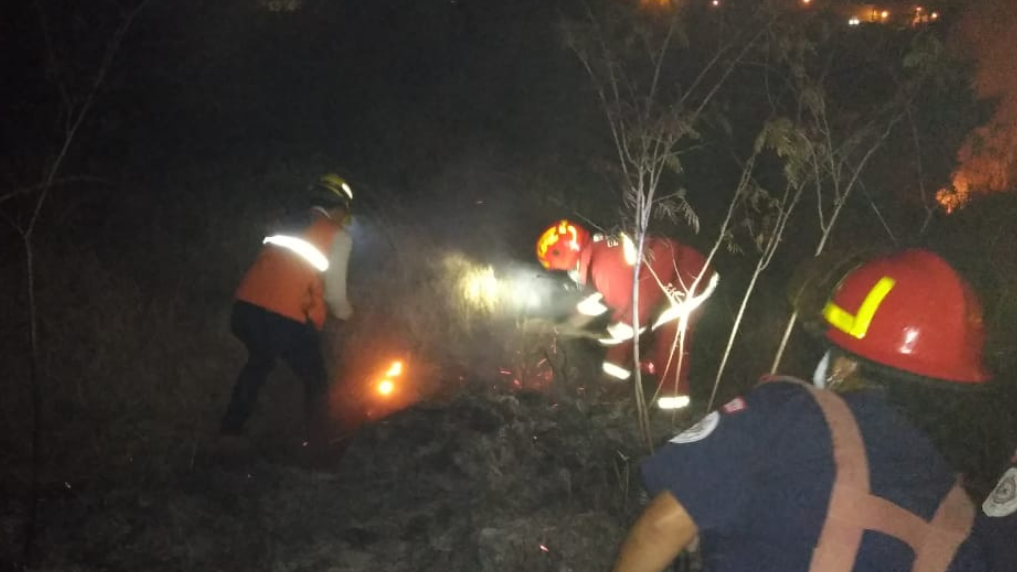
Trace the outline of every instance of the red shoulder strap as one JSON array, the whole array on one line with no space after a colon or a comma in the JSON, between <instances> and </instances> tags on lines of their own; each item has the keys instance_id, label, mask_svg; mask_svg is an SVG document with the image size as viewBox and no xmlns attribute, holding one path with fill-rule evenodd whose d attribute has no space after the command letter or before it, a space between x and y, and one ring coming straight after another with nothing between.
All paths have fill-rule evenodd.
<instances>
[{"instance_id":1,"label":"red shoulder strap","mask_svg":"<svg viewBox=\"0 0 1017 572\"><path fill-rule=\"evenodd\" d=\"M969 535L974 518L974 507L959 484L955 484L941 503L931 521L927 521L889 501L871 494L867 458L861 434L854 417L844 400L832 392L809 387L810 393L818 404L830 429L836 477L832 489L826 519L811 561L810 572L852 572L865 530L877 531L899 539L909 545L917 554L911 572L946 572L959 547Z\"/></svg>"}]
</instances>

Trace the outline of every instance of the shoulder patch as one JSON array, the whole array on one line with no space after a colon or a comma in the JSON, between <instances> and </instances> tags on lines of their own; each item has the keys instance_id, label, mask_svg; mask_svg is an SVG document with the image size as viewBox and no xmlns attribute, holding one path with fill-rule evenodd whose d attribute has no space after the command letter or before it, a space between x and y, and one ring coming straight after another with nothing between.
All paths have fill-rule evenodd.
<instances>
[{"instance_id":1,"label":"shoulder patch","mask_svg":"<svg viewBox=\"0 0 1017 572\"><path fill-rule=\"evenodd\" d=\"M984 513L990 517L1007 517L1017 512L1017 467L1011 467L1003 476L993 491L985 501L982 506Z\"/></svg>"},{"instance_id":2,"label":"shoulder patch","mask_svg":"<svg viewBox=\"0 0 1017 572\"><path fill-rule=\"evenodd\" d=\"M741 397L737 397L722 406L722 411L727 414L734 414L742 411L747 409L747 404L745 400Z\"/></svg>"},{"instance_id":3,"label":"shoulder patch","mask_svg":"<svg viewBox=\"0 0 1017 572\"><path fill-rule=\"evenodd\" d=\"M716 428L721 420L720 415L716 410L707 415L698 422L670 440L671 443L682 444L696 442L704 439L710 435Z\"/></svg>"}]
</instances>

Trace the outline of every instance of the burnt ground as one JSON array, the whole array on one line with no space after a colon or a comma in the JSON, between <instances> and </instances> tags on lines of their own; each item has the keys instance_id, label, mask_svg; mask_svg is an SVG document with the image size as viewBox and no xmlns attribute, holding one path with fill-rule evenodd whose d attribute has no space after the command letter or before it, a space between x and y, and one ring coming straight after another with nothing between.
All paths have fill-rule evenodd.
<instances>
[{"instance_id":1,"label":"burnt ground","mask_svg":"<svg viewBox=\"0 0 1017 572\"><path fill-rule=\"evenodd\" d=\"M444 404L419 404L360 429L345 447L309 465L293 454L257 454L226 462L199 454L189 471L148 483L53 487L43 498L40 515L39 570L60 571L134 570L399 571L592 570L607 569L628 525L643 500L635 466L644 452L635 433L634 412L624 403L556 402L544 395L500 393L489 389L469 391ZM17 553L24 507L9 497L3 510L0 559ZM656 429L666 436L674 419L655 418Z\"/></svg>"}]
</instances>

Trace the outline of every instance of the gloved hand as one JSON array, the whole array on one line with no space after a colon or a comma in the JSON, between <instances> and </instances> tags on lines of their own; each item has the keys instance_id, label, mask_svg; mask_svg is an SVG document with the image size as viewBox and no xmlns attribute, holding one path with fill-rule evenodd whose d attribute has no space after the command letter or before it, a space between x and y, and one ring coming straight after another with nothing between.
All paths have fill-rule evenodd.
<instances>
[{"instance_id":1,"label":"gloved hand","mask_svg":"<svg viewBox=\"0 0 1017 572\"><path fill-rule=\"evenodd\" d=\"M617 345L632 340L634 332L633 327L622 322L615 322L607 327L607 333L609 337L599 339L598 341L603 345ZM638 334L642 334L647 328L641 327Z\"/></svg>"}]
</instances>

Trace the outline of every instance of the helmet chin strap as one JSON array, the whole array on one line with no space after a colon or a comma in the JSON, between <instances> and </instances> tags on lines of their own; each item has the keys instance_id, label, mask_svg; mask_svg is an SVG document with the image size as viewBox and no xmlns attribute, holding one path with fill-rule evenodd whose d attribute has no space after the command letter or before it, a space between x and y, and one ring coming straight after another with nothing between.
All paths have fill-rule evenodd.
<instances>
[{"instance_id":1,"label":"helmet chin strap","mask_svg":"<svg viewBox=\"0 0 1017 572\"><path fill-rule=\"evenodd\" d=\"M579 270L580 265L581 264L577 262L574 268L567 271L567 276L577 284L581 284L581 278Z\"/></svg>"},{"instance_id":2,"label":"helmet chin strap","mask_svg":"<svg viewBox=\"0 0 1017 572\"><path fill-rule=\"evenodd\" d=\"M827 385L828 375L831 357L831 353L828 349L818 363L812 377L812 381L815 386L821 389L826 389Z\"/></svg>"}]
</instances>

